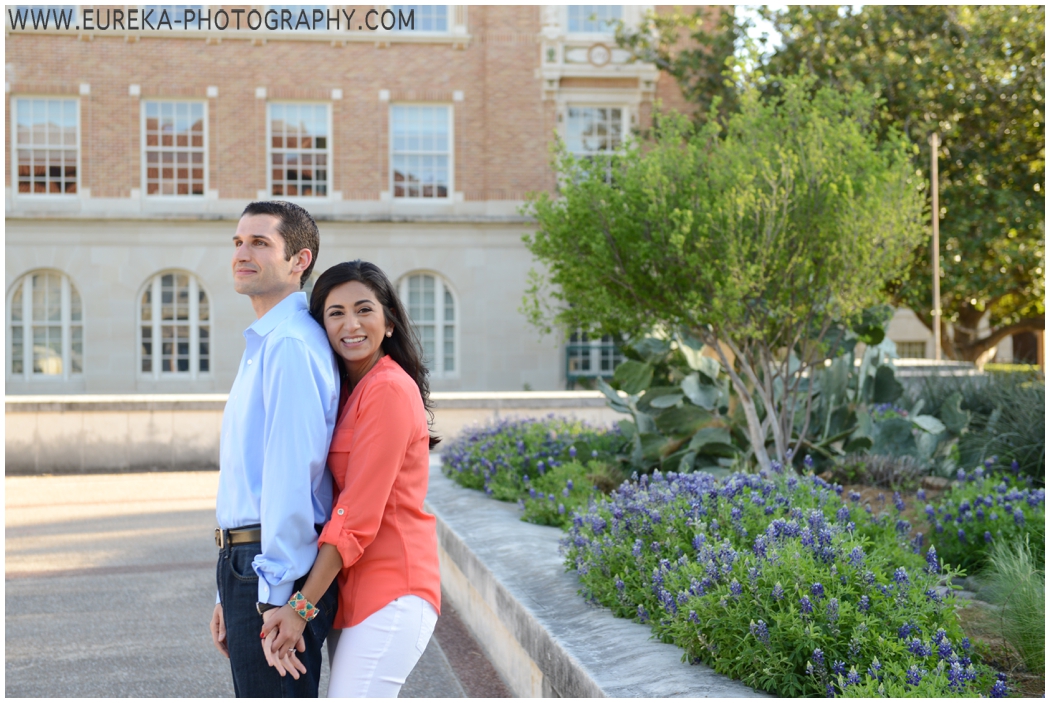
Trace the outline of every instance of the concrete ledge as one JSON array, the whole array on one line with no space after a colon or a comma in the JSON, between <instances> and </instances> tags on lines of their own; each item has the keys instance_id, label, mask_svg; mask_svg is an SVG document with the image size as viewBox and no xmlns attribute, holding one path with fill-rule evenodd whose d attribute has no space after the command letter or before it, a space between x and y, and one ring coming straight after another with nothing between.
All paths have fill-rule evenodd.
<instances>
[{"instance_id":1,"label":"concrete ledge","mask_svg":"<svg viewBox=\"0 0 1050 703\"><path fill-rule=\"evenodd\" d=\"M437 517L442 583L447 596L516 697L763 697L767 696L701 665L684 664L678 647L651 640L649 627L614 617L607 609L588 604L577 594L578 580L564 570L557 543L563 534L560 529L521 522L518 506L487 499L482 493L460 487L441 473L438 455L432 455L430 481L426 509Z\"/></svg>"},{"instance_id":2,"label":"concrete ledge","mask_svg":"<svg viewBox=\"0 0 1050 703\"><path fill-rule=\"evenodd\" d=\"M35 395L29 396L9 395L5 396L5 413L106 411L115 412L142 411L146 412L191 410L196 411L223 411L229 394L129 394L127 395Z\"/></svg>"}]
</instances>

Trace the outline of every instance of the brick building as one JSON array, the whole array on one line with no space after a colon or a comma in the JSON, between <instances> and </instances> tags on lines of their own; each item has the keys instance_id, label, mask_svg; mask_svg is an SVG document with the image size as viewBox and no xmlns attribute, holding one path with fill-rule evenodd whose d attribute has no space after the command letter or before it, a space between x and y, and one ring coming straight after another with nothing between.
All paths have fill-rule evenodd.
<instances>
[{"instance_id":1,"label":"brick building","mask_svg":"<svg viewBox=\"0 0 1050 703\"><path fill-rule=\"evenodd\" d=\"M242 331L254 320L249 302L233 292L229 269L232 234L241 209L253 199L289 199L304 205L317 219L323 239L316 271L354 257L374 261L397 281L427 347L435 390L535 390L565 388L567 371L595 374L615 361L612 349L597 342L567 349L564 340L539 336L518 312L532 260L520 239L531 227L519 211L527 193L553 187L549 150L556 131L581 155L614 149L633 128L646 122L654 101L682 105L674 83L649 65L631 64L613 40L607 19L637 22L645 6L392 6L292 6L282 19L280 6L183 6L140 7L76 7L68 26L24 26L8 12L6 42L6 288L8 393L132 393L225 392L233 380L243 345ZM414 29L397 26L412 11Z\"/></svg>"}]
</instances>

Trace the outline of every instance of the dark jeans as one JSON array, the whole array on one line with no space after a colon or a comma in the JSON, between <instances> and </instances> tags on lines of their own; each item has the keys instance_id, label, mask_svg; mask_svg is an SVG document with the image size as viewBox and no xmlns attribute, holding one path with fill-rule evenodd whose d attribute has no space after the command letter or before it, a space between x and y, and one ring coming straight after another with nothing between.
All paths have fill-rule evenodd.
<instances>
[{"instance_id":1,"label":"dark jeans","mask_svg":"<svg viewBox=\"0 0 1050 703\"><path fill-rule=\"evenodd\" d=\"M322 645L334 620L337 604L337 582L335 581L316 605L321 612L307 625L303 635L307 651L296 655L309 671L295 680L290 674L282 677L266 661L259 636L264 620L255 608L258 597L258 577L250 565L261 550L258 542L226 547L220 551L217 567L217 584L222 604L235 693L237 697L317 697L322 664ZM305 576L295 583L294 589L298 591L306 580Z\"/></svg>"}]
</instances>

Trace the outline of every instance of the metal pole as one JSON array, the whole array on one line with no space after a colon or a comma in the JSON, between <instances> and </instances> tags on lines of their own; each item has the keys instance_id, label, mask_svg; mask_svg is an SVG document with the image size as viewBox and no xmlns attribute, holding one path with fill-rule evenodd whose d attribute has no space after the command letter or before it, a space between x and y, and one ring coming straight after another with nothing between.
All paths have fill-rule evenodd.
<instances>
[{"instance_id":1,"label":"metal pole","mask_svg":"<svg viewBox=\"0 0 1050 703\"><path fill-rule=\"evenodd\" d=\"M940 274L939 267L939 196L938 161L939 138L937 133L933 133L930 138L931 150L932 242L933 292L933 309L934 359L939 362L942 357L941 334Z\"/></svg>"}]
</instances>

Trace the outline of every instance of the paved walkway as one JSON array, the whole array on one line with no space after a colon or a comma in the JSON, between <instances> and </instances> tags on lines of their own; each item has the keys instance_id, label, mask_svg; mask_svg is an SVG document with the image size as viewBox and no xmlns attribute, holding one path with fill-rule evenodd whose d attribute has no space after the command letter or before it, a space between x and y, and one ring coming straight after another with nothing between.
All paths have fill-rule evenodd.
<instances>
[{"instance_id":1,"label":"paved walkway","mask_svg":"<svg viewBox=\"0 0 1050 703\"><path fill-rule=\"evenodd\" d=\"M218 473L201 472L25 477L5 477L5 605L5 694L10 697L232 697L233 693L227 662L213 647L207 627L214 601L214 504ZM432 641L403 688L401 697L507 697L507 689L453 610L445 606ZM327 662L320 690L327 688Z\"/></svg>"}]
</instances>

